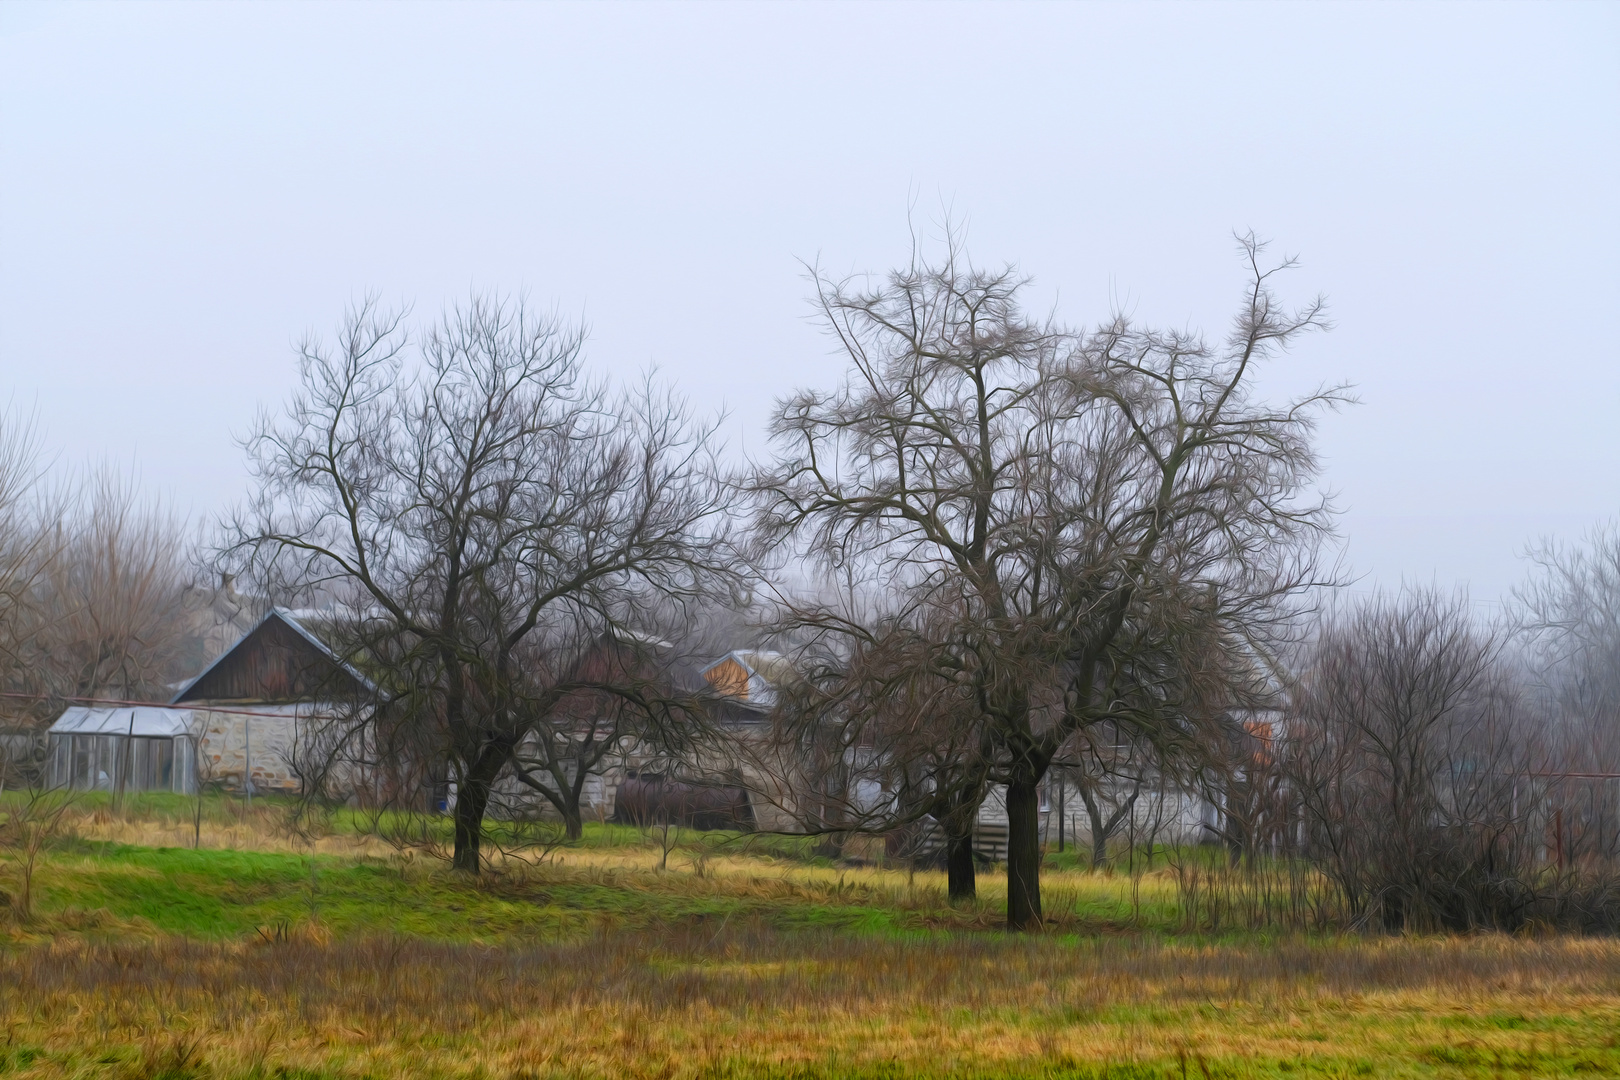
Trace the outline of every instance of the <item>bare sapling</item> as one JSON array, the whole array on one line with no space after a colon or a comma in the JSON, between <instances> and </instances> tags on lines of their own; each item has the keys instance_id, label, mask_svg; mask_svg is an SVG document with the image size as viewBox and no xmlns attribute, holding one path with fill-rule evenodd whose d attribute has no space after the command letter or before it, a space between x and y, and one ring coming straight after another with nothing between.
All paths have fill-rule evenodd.
<instances>
[{"instance_id":1,"label":"bare sapling","mask_svg":"<svg viewBox=\"0 0 1620 1080\"><path fill-rule=\"evenodd\" d=\"M1353 923L1395 931L1411 928L1515 928L1534 912L1536 897L1532 884L1540 795L1521 687L1503 656L1501 628L1476 625L1465 598L1408 589L1397 595L1375 597L1328 621L1310 652L1290 703L1286 741L1288 784L1299 804L1308 853L1334 884Z\"/></svg>"},{"instance_id":2,"label":"bare sapling","mask_svg":"<svg viewBox=\"0 0 1620 1080\"><path fill-rule=\"evenodd\" d=\"M66 789L49 789L35 782L0 804L0 839L13 854L18 875L18 891L11 899L11 908L18 921L28 922L33 920L34 883L36 871L49 845L61 835L69 812L77 802L79 793Z\"/></svg>"}]
</instances>

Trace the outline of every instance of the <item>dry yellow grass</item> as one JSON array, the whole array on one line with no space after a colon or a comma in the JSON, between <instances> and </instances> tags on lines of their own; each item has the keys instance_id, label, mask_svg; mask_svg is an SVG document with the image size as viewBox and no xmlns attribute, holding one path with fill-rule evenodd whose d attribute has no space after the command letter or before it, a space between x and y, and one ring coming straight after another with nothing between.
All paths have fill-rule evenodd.
<instances>
[{"instance_id":1,"label":"dry yellow grass","mask_svg":"<svg viewBox=\"0 0 1620 1080\"><path fill-rule=\"evenodd\" d=\"M126 844L157 848L165 847L265 851L304 854L312 853L354 857L362 856L387 857L397 849L372 833L355 831L295 830L288 828L284 807L262 803L250 811L228 802L223 812L216 803L198 826L188 817L178 814L122 813L103 806L85 806L65 822L74 835L89 842Z\"/></svg>"},{"instance_id":2,"label":"dry yellow grass","mask_svg":"<svg viewBox=\"0 0 1620 1080\"><path fill-rule=\"evenodd\" d=\"M1176 1075L1185 1062L1193 1075L1268 1076L1314 1069L1318 1075L1521 1075L1614 1075L1620 1068L1620 948L1613 942L1482 939L1194 946L1103 940L1078 944L981 936L905 941L689 927L660 935L628 935L566 946L494 950L381 940L340 943L204 944L173 942L152 946L55 946L0 957L0 983L12 1072L20 1076L173 1075L177 1067L201 1075L412 1076L1028 1075Z\"/></svg>"},{"instance_id":3,"label":"dry yellow grass","mask_svg":"<svg viewBox=\"0 0 1620 1080\"><path fill-rule=\"evenodd\" d=\"M992 928L1004 922L1006 883L1001 873L981 873L976 903L955 907L948 902L946 877L941 871L913 871L896 867L809 864L742 853L701 855L686 851L671 855L667 869L660 871L661 853L656 848L616 847L563 850L552 854L548 865L558 872L606 882L637 882L647 888L677 891L685 895L762 896L812 903L826 902L867 905L881 908L929 914L931 925ZM1175 880L1164 869L1132 878L1081 871L1048 869L1041 874L1047 913L1052 929L1073 929L1089 923L1094 929L1112 923L1126 926L1134 909L1174 903Z\"/></svg>"}]
</instances>

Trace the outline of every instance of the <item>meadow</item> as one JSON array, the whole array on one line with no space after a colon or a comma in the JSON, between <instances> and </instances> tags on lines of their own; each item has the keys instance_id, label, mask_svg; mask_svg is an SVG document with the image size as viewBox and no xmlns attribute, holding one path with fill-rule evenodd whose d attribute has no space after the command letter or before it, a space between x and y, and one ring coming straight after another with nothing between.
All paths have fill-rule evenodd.
<instances>
[{"instance_id":1,"label":"meadow","mask_svg":"<svg viewBox=\"0 0 1620 1080\"><path fill-rule=\"evenodd\" d=\"M986 872L976 906L951 907L940 873L827 858L804 840L589 826L584 841L501 859L477 882L449 872L437 858L384 843L342 814L303 834L286 830L281 806L209 802L199 829L186 799L145 798L116 810L91 798L74 807L36 865L30 916L15 911L21 862L7 850L0 879L14 910L0 925L0 1075L26 1077L1091 1077L1620 1076L1620 943L1608 938L1503 935L1370 937L1304 930L1283 933L1187 910L1186 868L1138 860L1136 873L1094 873L1053 852L1046 871L1046 932L1014 936L1000 930L1001 882Z\"/></svg>"}]
</instances>

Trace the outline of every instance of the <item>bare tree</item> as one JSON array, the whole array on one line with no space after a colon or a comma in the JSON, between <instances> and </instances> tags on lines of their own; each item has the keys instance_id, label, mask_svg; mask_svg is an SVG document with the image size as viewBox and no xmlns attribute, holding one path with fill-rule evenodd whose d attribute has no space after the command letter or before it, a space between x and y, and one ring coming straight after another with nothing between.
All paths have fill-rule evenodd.
<instances>
[{"instance_id":1,"label":"bare tree","mask_svg":"<svg viewBox=\"0 0 1620 1080\"><path fill-rule=\"evenodd\" d=\"M708 726L706 687L681 679L683 650L646 634L631 636L610 631L573 656L567 672L542 681L571 688L562 697L542 697L538 707L529 708L530 734L515 749L512 775L523 788L539 796L562 817L568 841L582 836L584 791L589 776L600 776L605 764L633 749L646 756L684 757ZM544 670L546 658L534 657L533 670ZM643 614L642 627L656 625Z\"/></svg>"},{"instance_id":2,"label":"bare tree","mask_svg":"<svg viewBox=\"0 0 1620 1080\"><path fill-rule=\"evenodd\" d=\"M1306 818L1308 849L1338 886L1353 918L1394 930L1409 927L1515 926L1533 898L1524 875L1529 868L1531 811L1537 801L1518 685L1502 659L1500 635L1474 625L1465 600L1428 590L1409 590L1396 597L1375 597L1324 628L1292 693L1286 739L1289 779Z\"/></svg>"},{"instance_id":3,"label":"bare tree","mask_svg":"<svg viewBox=\"0 0 1620 1080\"><path fill-rule=\"evenodd\" d=\"M1130 820L1147 780L1148 764L1130 743L1120 741L1118 732L1100 724L1096 729L1079 732L1072 743L1072 751L1054 760L1054 770L1062 763L1061 780L1071 780L1080 795L1088 819L1091 848L1090 861L1093 870L1109 865L1108 845L1113 836Z\"/></svg>"},{"instance_id":4,"label":"bare tree","mask_svg":"<svg viewBox=\"0 0 1620 1080\"><path fill-rule=\"evenodd\" d=\"M302 386L280 419L262 418L247 446L260 483L256 500L230 523L231 550L259 579L284 592L321 587L349 598L348 655L375 673L388 698L346 736L375 762L406 760L446 771L454 787L455 867L478 872L483 822L499 779L557 705L578 689L613 689L576 676L574 662L586 644L607 633L634 641L641 612L669 609L701 595L732 570L722 495L709 463L712 428L693 423L680 403L650 385L618 395L584 377L581 331L516 301L476 297L412 341L400 316L365 302L344 324L335 349L313 339L301 347Z\"/></svg>"},{"instance_id":5,"label":"bare tree","mask_svg":"<svg viewBox=\"0 0 1620 1080\"><path fill-rule=\"evenodd\" d=\"M796 655L798 676L775 711L777 757L793 763L796 790L813 796L798 814L802 827L836 836L848 832L891 832L917 836L925 818L935 823L942 834L950 900L969 900L977 893L973 826L988 783L990 761L971 686L939 661L938 641L948 630L917 609L883 618L870 611L859 617L847 605L840 609L798 606L788 614L789 621L806 634Z\"/></svg>"},{"instance_id":6,"label":"bare tree","mask_svg":"<svg viewBox=\"0 0 1620 1080\"><path fill-rule=\"evenodd\" d=\"M11 906L18 920L27 923L33 918L34 879L44 853L64 830L70 810L78 800L75 792L52 790L39 783L31 783L20 795L0 804L0 846L14 850L19 880L19 891L11 900Z\"/></svg>"},{"instance_id":7,"label":"bare tree","mask_svg":"<svg viewBox=\"0 0 1620 1080\"><path fill-rule=\"evenodd\" d=\"M1579 545L1545 542L1530 553L1536 571L1517 591L1520 629L1528 648L1527 659L1541 709L1550 721L1545 734L1547 766L1557 787L1553 794L1559 805L1556 845L1570 862L1585 857L1613 864L1620 861L1620 524L1612 521L1593 528Z\"/></svg>"},{"instance_id":8,"label":"bare tree","mask_svg":"<svg viewBox=\"0 0 1620 1080\"><path fill-rule=\"evenodd\" d=\"M185 673L178 668L190 629L182 601L188 557L181 523L157 502L142 499L131 477L105 466L91 476L75 508L56 525L63 536L36 586L50 613L36 629L28 648L34 668L44 682L41 690L56 698L86 697L122 700L166 700L168 684Z\"/></svg>"},{"instance_id":9,"label":"bare tree","mask_svg":"<svg viewBox=\"0 0 1620 1080\"><path fill-rule=\"evenodd\" d=\"M1026 282L1010 269L990 273L970 266L953 237L937 266L920 257L873 288L816 274L818 314L851 365L846 382L832 393L805 391L781 402L771 428L780 456L754 478L763 536L837 567L851 560L879 558L914 611L955 613L926 656L931 670L971 688L989 774L1006 785L1009 825L1008 922L1017 929L1040 925L1038 788L1057 751L1076 733L1107 722L1138 733L1163 754L1196 749L1201 727L1226 720L1235 701L1258 692L1254 655L1276 628L1290 597L1315 579L1314 542L1329 525L1328 506L1305 492L1316 467L1310 439L1315 413L1343 396L1330 389L1274 409L1251 399L1255 368L1308 330L1324 325L1321 301L1287 312L1274 300L1272 281L1289 262L1268 268L1253 236L1241 240L1251 278L1230 336L1218 347L1196 334L1140 329L1121 317L1083 335L1024 315L1019 301Z\"/></svg>"},{"instance_id":10,"label":"bare tree","mask_svg":"<svg viewBox=\"0 0 1620 1080\"><path fill-rule=\"evenodd\" d=\"M11 740L19 746L36 736L66 699L163 700L167 684L178 676L188 627L182 607L187 551L180 522L157 502L142 498L132 477L106 465L86 476L45 481L32 426L9 413L0 417L0 681L6 694L4 710L18 734Z\"/></svg>"},{"instance_id":11,"label":"bare tree","mask_svg":"<svg viewBox=\"0 0 1620 1080\"><path fill-rule=\"evenodd\" d=\"M40 719L37 708L38 678L31 665L32 654L30 646L37 632L51 617L38 585L62 545L63 537L53 526L55 516L64 509L63 493L45 488L38 434L33 420L8 408L0 414L0 687L7 695L0 710L20 737L6 744L6 765L28 758L25 735Z\"/></svg>"}]
</instances>

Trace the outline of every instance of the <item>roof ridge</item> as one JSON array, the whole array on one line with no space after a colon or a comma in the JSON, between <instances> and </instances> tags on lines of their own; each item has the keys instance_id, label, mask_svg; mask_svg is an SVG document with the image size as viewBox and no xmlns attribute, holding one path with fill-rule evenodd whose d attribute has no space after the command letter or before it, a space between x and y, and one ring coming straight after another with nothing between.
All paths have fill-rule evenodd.
<instances>
[{"instance_id":1,"label":"roof ridge","mask_svg":"<svg viewBox=\"0 0 1620 1080\"><path fill-rule=\"evenodd\" d=\"M183 698L211 672L228 658L249 638L259 631L273 618L278 620L298 634L332 662L369 691L375 692L377 688L373 682L340 657L323 641L306 628L284 608L272 606L257 622L203 669L199 674L187 682L169 701L168 706L179 706L183 704Z\"/></svg>"}]
</instances>

